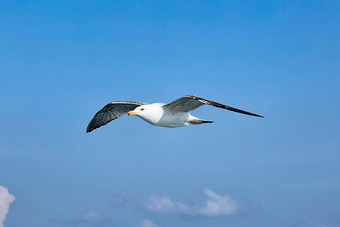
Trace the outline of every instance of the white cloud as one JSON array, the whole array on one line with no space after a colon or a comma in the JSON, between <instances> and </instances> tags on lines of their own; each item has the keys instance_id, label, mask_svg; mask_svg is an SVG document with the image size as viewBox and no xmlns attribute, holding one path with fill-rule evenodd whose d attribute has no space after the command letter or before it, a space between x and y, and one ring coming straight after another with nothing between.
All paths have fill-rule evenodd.
<instances>
[{"instance_id":1,"label":"white cloud","mask_svg":"<svg viewBox=\"0 0 340 227\"><path fill-rule=\"evenodd\" d=\"M8 192L8 189L2 186L0 186L0 227L2 227L4 226L3 223L5 220L9 210L10 203L11 203L14 201L15 197Z\"/></svg>"},{"instance_id":2,"label":"white cloud","mask_svg":"<svg viewBox=\"0 0 340 227\"><path fill-rule=\"evenodd\" d=\"M209 189L204 189L203 192L208 198L207 202L206 200L205 206L200 208L199 213L206 216L214 216L229 215L236 214L238 210L238 207L236 202L228 196L226 195L222 196Z\"/></svg>"},{"instance_id":3,"label":"white cloud","mask_svg":"<svg viewBox=\"0 0 340 227\"><path fill-rule=\"evenodd\" d=\"M203 192L207 199L203 206L191 205L186 204L182 202L173 201L165 195L161 196L150 196L146 203L145 203L143 207L144 209L152 212L161 213L185 214L188 215L199 215L213 217L219 216L232 215L237 214L241 210L240 203L238 203L227 195L220 195L209 189L204 189Z\"/></svg>"},{"instance_id":4,"label":"white cloud","mask_svg":"<svg viewBox=\"0 0 340 227\"><path fill-rule=\"evenodd\" d=\"M150 196L150 197L144 208L149 211L160 213L190 213L192 212L192 208L180 202L176 202L171 201L168 197L164 195L165 196Z\"/></svg>"},{"instance_id":5,"label":"white cloud","mask_svg":"<svg viewBox=\"0 0 340 227\"><path fill-rule=\"evenodd\" d=\"M150 220L146 219L145 218L142 222L142 223L141 227L160 227L160 226L154 223Z\"/></svg>"}]
</instances>

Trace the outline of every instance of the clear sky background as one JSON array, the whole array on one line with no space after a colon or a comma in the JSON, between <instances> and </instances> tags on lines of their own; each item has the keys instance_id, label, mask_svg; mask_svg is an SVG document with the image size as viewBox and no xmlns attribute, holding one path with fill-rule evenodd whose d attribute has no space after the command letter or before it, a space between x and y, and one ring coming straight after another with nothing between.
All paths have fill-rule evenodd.
<instances>
[{"instance_id":1,"label":"clear sky background","mask_svg":"<svg viewBox=\"0 0 340 227\"><path fill-rule=\"evenodd\" d=\"M256 1L17 1L1 0L0 5L0 92L1 98L0 127L0 220L6 227L33 226L37 227L54 226L184 227L267 226L340 227L340 101L340 28L340 1ZM206 106L194 111L193 116L216 121L211 124L170 129L152 126L135 116L125 116L89 134L85 133L87 124L98 110L111 101L124 100L152 102L169 102L189 93L266 116L261 119Z\"/></svg>"}]
</instances>

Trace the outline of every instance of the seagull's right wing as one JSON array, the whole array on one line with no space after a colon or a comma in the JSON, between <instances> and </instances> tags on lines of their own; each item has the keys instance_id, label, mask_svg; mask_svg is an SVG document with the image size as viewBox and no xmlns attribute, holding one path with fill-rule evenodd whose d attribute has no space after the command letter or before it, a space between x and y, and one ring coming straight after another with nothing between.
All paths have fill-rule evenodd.
<instances>
[{"instance_id":1,"label":"seagull's right wing","mask_svg":"<svg viewBox=\"0 0 340 227\"><path fill-rule=\"evenodd\" d=\"M173 111L178 112L189 112L194 110L203 105L207 104L216 107L244 114L263 118L263 116L249 112L229 106L209 100L207 99L192 95L187 95L185 96L177 99L163 106Z\"/></svg>"},{"instance_id":2,"label":"seagull's right wing","mask_svg":"<svg viewBox=\"0 0 340 227\"><path fill-rule=\"evenodd\" d=\"M97 112L89 123L86 132L90 132L97 128L98 128L110 122L111 121L116 119L132 110L141 105L147 104L142 102L124 101L115 101L117 102L112 102L106 105L100 110Z\"/></svg>"}]
</instances>

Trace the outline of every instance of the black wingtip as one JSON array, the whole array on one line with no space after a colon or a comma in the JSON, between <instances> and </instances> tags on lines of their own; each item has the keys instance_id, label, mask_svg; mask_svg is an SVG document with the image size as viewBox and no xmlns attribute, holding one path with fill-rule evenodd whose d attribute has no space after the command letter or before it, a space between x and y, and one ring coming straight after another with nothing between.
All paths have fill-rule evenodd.
<instances>
[{"instance_id":1,"label":"black wingtip","mask_svg":"<svg viewBox=\"0 0 340 227\"><path fill-rule=\"evenodd\" d=\"M225 109L236 112L252 116L264 118L262 115L260 115L249 112L243 110L228 106L227 105Z\"/></svg>"},{"instance_id":2,"label":"black wingtip","mask_svg":"<svg viewBox=\"0 0 340 227\"><path fill-rule=\"evenodd\" d=\"M242 113L244 114L256 117L264 118L264 116L251 113L247 112L249 113Z\"/></svg>"},{"instance_id":3,"label":"black wingtip","mask_svg":"<svg viewBox=\"0 0 340 227\"><path fill-rule=\"evenodd\" d=\"M87 133L89 133L95 129L91 127L87 127L86 132Z\"/></svg>"}]
</instances>

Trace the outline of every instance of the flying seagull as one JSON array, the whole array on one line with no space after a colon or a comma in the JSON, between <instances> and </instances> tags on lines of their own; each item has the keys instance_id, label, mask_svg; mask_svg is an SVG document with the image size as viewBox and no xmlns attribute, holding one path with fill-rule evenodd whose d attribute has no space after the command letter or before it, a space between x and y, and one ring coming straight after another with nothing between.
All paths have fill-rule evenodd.
<instances>
[{"instance_id":1,"label":"flying seagull","mask_svg":"<svg viewBox=\"0 0 340 227\"><path fill-rule=\"evenodd\" d=\"M169 103L157 103L149 104L141 102L127 101L118 101L112 102L106 105L94 115L94 116L88 125L86 132L90 132L120 117L125 114L129 116L136 115L151 124L157 126L174 128L177 127L207 123L213 123L213 121L200 119L191 115L190 112L205 104L232 111L244 114L263 118L263 116L259 115L235 108L219 103L199 97L191 95L188 95L177 99Z\"/></svg>"}]
</instances>

